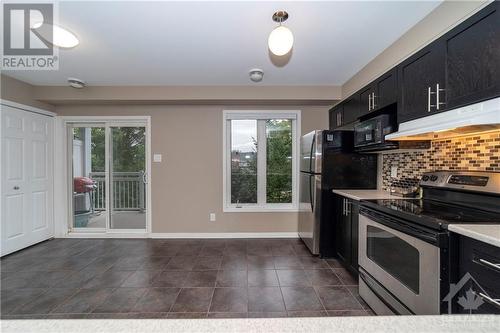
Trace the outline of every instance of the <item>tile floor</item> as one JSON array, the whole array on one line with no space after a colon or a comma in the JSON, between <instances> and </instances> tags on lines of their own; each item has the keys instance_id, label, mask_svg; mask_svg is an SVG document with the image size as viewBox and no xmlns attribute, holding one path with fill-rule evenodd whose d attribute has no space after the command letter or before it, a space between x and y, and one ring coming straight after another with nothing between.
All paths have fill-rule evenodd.
<instances>
[{"instance_id":1,"label":"tile floor","mask_svg":"<svg viewBox=\"0 0 500 333\"><path fill-rule=\"evenodd\" d=\"M26 318L204 318L371 315L374 314L359 297L357 283L336 260L324 260L311 256L299 239L166 240L139 239L53 239L1 259L1 319Z\"/></svg>"}]
</instances>

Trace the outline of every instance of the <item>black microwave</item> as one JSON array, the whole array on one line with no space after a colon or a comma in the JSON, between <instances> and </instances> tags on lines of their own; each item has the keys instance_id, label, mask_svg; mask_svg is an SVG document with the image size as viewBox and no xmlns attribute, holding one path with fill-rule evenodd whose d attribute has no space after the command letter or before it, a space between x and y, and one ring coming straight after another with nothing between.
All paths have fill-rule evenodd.
<instances>
[{"instance_id":1,"label":"black microwave","mask_svg":"<svg viewBox=\"0 0 500 333\"><path fill-rule=\"evenodd\" d=\"M377 116L359 123L354 126L354 145L355 151L361 152L378 151L382 150L397 149L399 146L397 141L385 141L385 135L397 131L397 124L395 116L391 114L383 114L378 116Z\"/></svg>"}]
</instances>

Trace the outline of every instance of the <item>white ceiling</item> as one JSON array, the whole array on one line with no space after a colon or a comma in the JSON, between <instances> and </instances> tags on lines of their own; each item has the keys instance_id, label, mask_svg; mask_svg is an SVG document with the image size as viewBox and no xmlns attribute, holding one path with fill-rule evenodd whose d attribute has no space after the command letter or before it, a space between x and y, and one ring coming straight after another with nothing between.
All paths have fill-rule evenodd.
<instances>
[{"instance_id":1,"label":"white ceiling","mask_svg":"<svg viewBox=\"0 0 500 333\"><path fill-rule=\"evenodd\" d=\"M284 2L112 2L72 2L59 3L60 24L73 32L80 38L80 45L73 49L60 51L60 66L58 71L28 71L6 72L9 75L36 85L66 85L66 77L76 77L85 80L90 85L256 85L248 79L248 71L256 66L265 70L264 80L258 85L341 85L437 6L440 1L394 1ZM277 66L271 60L267 46L267 36L276 24L270 19L274 11L283 8L289 12L290 17L286 24L294 33L295 41L293 52L287 64Z\"/></svg>"}]
</instances>

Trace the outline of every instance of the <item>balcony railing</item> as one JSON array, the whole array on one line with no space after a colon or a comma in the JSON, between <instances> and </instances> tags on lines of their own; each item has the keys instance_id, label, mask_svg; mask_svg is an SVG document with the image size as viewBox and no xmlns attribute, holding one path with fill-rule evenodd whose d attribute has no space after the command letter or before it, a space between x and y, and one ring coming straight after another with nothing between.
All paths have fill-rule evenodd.
<instances>
[{"instance_id":1,"label":"balcony railing","mask_svg":"<svg viewBox=\"0 0 500 333\"><path fill-rule=\"evenodd\" d=\"M139 172L114 172L111 174L112 186L111 192L113 193L112 206L114 211L138 211L145 211L145 192L146 188L145 183L145 173L141 171ZM93 200L94 210L106 210L105 203L106 203L105 196L106 191L105 174L104 172L93 172L88 176L96 182L96 188L93 194Z\"/></svg>"}]
</instances>

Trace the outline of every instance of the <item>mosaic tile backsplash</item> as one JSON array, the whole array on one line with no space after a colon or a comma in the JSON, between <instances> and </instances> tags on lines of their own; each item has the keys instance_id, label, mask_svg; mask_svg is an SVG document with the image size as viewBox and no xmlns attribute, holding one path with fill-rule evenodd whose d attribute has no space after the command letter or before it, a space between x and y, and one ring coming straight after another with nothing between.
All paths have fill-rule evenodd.
<instances>
[{"instance_id":1,"label":"mosaic tile backsplash","mask_svg":"<svg viewBox=\"0 0 500 333\"><path fill-rule=\"evenodd\" d=\"M382 179L382 185L384 190L389 190L391 181L404 178L420 178L424 172L439 170L485 171L500 172L500 131L479 134L468 136L431 141L431 148L427 150L407 152L383 154ZM398 170L396 178L391 177L391 166L397 166Z\"/></svg>"}]
</instances>

